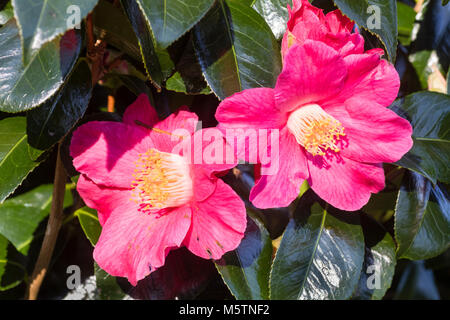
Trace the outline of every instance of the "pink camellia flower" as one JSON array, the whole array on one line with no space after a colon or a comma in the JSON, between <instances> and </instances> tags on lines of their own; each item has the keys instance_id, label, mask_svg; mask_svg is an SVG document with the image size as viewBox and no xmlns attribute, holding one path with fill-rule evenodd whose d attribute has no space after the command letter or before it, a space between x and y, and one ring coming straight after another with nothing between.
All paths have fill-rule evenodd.
<instances>
[{"instance_id":1,"label":"pink camellia flower","mask_svg":"<svg viewBox=\"0 0 450 320\"><path fill-rule=\"evenodd\" d=\"M288 5L289 19L287 24L287 28L282 41L282 56L284 57L287 53L289 48L294 44L302 44L307 40L316 40L324 42L336 50L342 55L346 55L364 52L364 39L356 30L353 34L354 23L348 18L343 15L340 10L335 10L325 15L322 9L312 6L308 0L293 0L293 8Z\"/></svg>"},{"instance_id":2,"label":"pink camellia flower","mask_svg":"<svg viewBox=\"0 0 450 320\"><path fill-rule=\"evenodd\" d=\"M230 169L236 164L196 164L182 152L173 152L180 144L190 146L196 136L211 129L195 131L197 120L195 114L182 110L161 121L145 95L141 95L125 112L122 123L93 121L79 127L73 134L70 150L74 166L81 174L76 188L88 206L97 210L102 229L101 235L95 247L94 258L100 267L112 275L126 277L133 286L151 272L164 265L169 250L184 246L197 256L207 259L219 259L225 252L235 249L242 239L246 226L246 213L244 203L229 186L216 177L215 173ZM178 133L183 128L184 135Z\"/></svg>"},{"instance_id":3,"label":"pink camellia flower","mask_svg":"<svg viewBox=\"0 0 450 320\"><path fill-rule=\"evenodd\" d=\"M372 193L376 193L384 188L385 181L382 162L397 162L412 146L412 128L408 121L400 117L387 108L397 96L400 84L399 77L394 67L380 57L381 50L373 50L363 53L343 53L327 42L308 39L303 39L301 43L293 43L285 54L283 70L279 76L275 88L258 88L245 90L226 99L219 105L216 115L221 130L242 128L251 129L279 129L279 153L271 155L272 161L277 160L280 169L273 175L260 175L251 191L249 200L259 208L281 207L289 205L298 195L302 182L306 179L313 190L323 199L335 207L347 211L357 210L367 203ZM337 30L346 28L347 22L342 19L335 19L341 24ZM241 150L246 146L238 145L238 155L246 154ZM261 164L262 169L268 164Z\"/></svg>"}]
</instances>

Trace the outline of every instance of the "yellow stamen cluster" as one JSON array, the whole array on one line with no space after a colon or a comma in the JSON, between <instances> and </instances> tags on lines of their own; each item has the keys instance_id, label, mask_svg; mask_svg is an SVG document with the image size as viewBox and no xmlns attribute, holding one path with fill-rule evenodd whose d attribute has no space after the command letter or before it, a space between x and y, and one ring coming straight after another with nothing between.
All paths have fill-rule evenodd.
<instances>
[{"instance_id":1,"label":"yellow stamen cluster","mask_svg":"<svg viewBox=\"0 0 450 320\"><path fill-rule=\"evenodd\" d=\"M340 149L337 145L337 141L339 141L342 136L345 136L344 129L341 123L323 110L319 105L312 104L301 107L292 113L289 117L287 126L289 130L295 137L298 143L303 146L305 150L314 155L324 156L327 150L331 150L335 152L340 152Z\"/></svg>"},{"instance_id":2,"label":"yellow stamen cluster","mask_svg":"<svg viewBox=\"0 0 450 320\"><path fill-rule=\"evenodd\" d=\"M178 155L169 153L161 152L154 149L151 149L146 152L139 155L139 159L136 162L136 167L132 184L133 192L133 200L138 203L141 211L148 212L165 208L179 206L188 202L192 196L192 179L191 181L189 166L185 159Z\"/></svg>"}]
</instances>

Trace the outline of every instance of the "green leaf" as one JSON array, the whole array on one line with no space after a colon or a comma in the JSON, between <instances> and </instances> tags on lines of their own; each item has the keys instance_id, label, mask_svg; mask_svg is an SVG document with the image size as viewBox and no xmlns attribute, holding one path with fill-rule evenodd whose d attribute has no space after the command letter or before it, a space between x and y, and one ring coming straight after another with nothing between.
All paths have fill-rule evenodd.
<instances>
[{"instance_id":1,"label":"green leaf","mask_svg":"<svg viewBox=\"0 0 450 320\"><path fill-rule=\"evenodd\" d=\"M25 117L13 117L0 120L0 204L18 187L30 172L39 165L40 161L35 160L37 155L40 155L41 152L31 147L27 142L26 125L26 121Z\"/></svg>"},{"instance_id":2,"label":"green leaf","mask_svg":"<svg viewBox=\"0 0 450 320\"><path fill-rule=\"evenodd\" d=\"M189 81L187 84L179 72L176 72L173 76L168 79L166 83L166 88L173 91L182 93L191 94L204 94L206 95L211 94L211 89L206 85L202 90L198 92L192 93L192 87L189 87ZM195 86L194 89L195 91Z\"/></svg>"},{"instance_id":3,"label":"green leaf","mask_svg":"<svg viewBox=\"0 0 450 320\"><path fill-rule=\"evenodd\" d=\"M138 40L128 19L122 10L106 0L100 0L92 14L94 27L94 31L97 37L101 37L109 44L119 49L134 59L138 61L141 59L141 55ZM128 3L135 3L131 1L124 1Z\"/></svg>"},{"instance_id":4,"label":"green leaf","mask_svg":"<svg viewBox=\"0 0 450 320\"><path fill-rule=\"evenodd\" d=\"M428 77L433 73L432 67L432 63L437 58L436 51L423 50L410 54L408 57L415 70L421 84L422 89L428 89Z\"/></svg>"},{"instance_id":5,"label":"green leaf","mask_svg":"<svg viewBox=\"0 0 450 320\"><path fill-rule=\"evenodd\" d=\"M391 62L395 62L397 45L397 0L333 0L339 9L347 16L356 22L359 27L363 27L370 32L378 36L385 46L390 60Z\"/></svg>"},{"instance_id":6,"label":"green leaf","mask_svg":"<svg viewBox=\"0 0 450 320\"><path fill-rule=\"evenodd\" d=\"M238 248L231 252L226 253L220 260L216 261L216 266L226 284L234 296L239 300L260 300L269 298L269 277L273 251L272 242L266 229L259 221L248 216L247 227L244 238Z\"/></svg>"},{"instance_id":7,"label":"green leaf","mask_svg":"<svg viewBox=\"0 0 450 320\"><path fill-rule=\"evenodd\" d=\"M215 94L222 99L242 90L257 87L274 87L277 77L281 70L281 55L279 46L270 28L261 16L251 8L235 0L227 1L221 0L216 2L212 9L207 14L194 28L194 45L206 80Z\"/></svg>"},{"instance_id":8,"label":"green leaf","mask_svg":"<svg viewBox=\"0 0 450 320\"><path fill-rule=\"evenodd\" d=\"M96 210L92 209L88 207L84 207L79 209L74 213L78 218L81 226L86 236L94 247L100 236L102 228L99 222Z\"/></svg>"},{"instance_id":9,"label":"green leaf","mask_svg":"<svg viewBox=\"0 0 450 320\"><path fill-rule=\"evenodd\" d=\"M144 14L145 11L142 11L137 3L133 1L126 1L122 0L123 7L134 30L135 35L138 40L141 55L149 78L156 86L159 90L163 83L172 72L174 65L167 50L155 47L156 44L152 34L152 31L148 23Z\"/></svg>"},{"instance_id":10,"label":"green leaf","mask_svg":"<svg viewBox=\"0 0 450 320\"><path fill-rule=\"evenodd\" d=\"M442 0L442 5L444 6L448 4L449 2L449 0Z\"/></svg>"},{"instance_id":11,"label":"green leaf","mask_svg":"<svg viewBox=\"0 0 450 320\"><path fill-rule=\"evenodd\" d=\"M437 180L450 183L450 168L448 165L450 162L450 96L444 94L433 92L417 92L406 97L405 99L398 100L390 107L401 116L409 120L413 128L413 137L414 143L413 147L397 164L417 172L423 175L429 179L435 184Z\"/></svg>"},{"instance_id":12,"label":"green leaf","mask_svg":"<svg viewBox=\"0 0 450 320\"><path fill-rule=\"evenodd\" d=\"M16 248L20 252L26 256L29 246L33 238L33 233L41 221L49 214L51 204L53 185L42 185L28 192L7 200L2 204L0 204L0 234L6 237ZM64 207L70 206L73 201L71 194L71 186L67 185L64 202Z\"/></svg>"},{"instance_id":13,"label":"green leaf","mask_svg":"<svg viewBox=\"0 0 450 320\"><path fill-rule=\"evenodd\" d=\"M7 263L7 254L8 240L4 237L1 234L0 237L0 285L2 282L2 277L5 272L5 268Z\"/></svg>"},{"instance_id":14,"label":"green leaf","mask_svg":"<svg viewBox=\"0 0 450 320\"><path fill-rule=\"evenodd\" d=\"M11 2L8 2L4 8L0 12L0 25L6 24L10 19L14 17L13 6L12 8Z\"/></svg>"},{"instance_id":15,"label":"green leaf","mask_svg":"<svg viewBox=\"0 0 450 320\"><path fill-rule=\"evenodd\" d=\"M143 12L152 30L158 47L163 49L167 47L178 39L189 30L206 14L213 4L215 0L173 0L168 2L167 0L136 0Z\"/></svg>"},{"instance_id":16,"label":"green leaf","mask_svg":"<svg viewBox=\"0 0 450 320\"><path fill-rule=\"evenodd\" d=\"M94 270L96 279L96 283L98 292L98 298L101 300L119 300L124 298L125 294L117 283L116 278L110 275L105 271L98 266L97 263L94 263Z\"/></svg>"},{"instance_id":17,"label":"green leaf","mask_svg":"<svg viewBox=\"0 0 450 320\"><path fill-rule=\"evenodd\" d=\"M438 184L433 187L432 183L422 176L414 172L410 172L405 175L403 183L399 192L395 214L395 236L398 244L397 253L397 257L415 260L428 259L438 255L450 247L450 203L446 188Z\"/></svg>"},{"instance_id":18,"label":"green leaf","mask_svg":"<svg viewBox=\"0 0 450 320\"><path fill-rule=\"evenodd\" d=\"M41 106L32 110L27 113L27 131L30 145L41 150L45 150L51 147L67 134L84 114L88 106L92 90L92 82L91 73L88 64L83 60L78 63L64 85L56 95Z\"/></svg>"},{"instance_id":19,"label":"green leaf","mask_svg":"<svg viewBox=\"0 0 450 320\"><path fill-rule=\"evenodd\" d=\"M23 47L24 61L27 64L41 47L46 43L65 33L67 30L71 29L84 18L97 4L98 0L12 0L15 16L18 22ZM75 21L78 17L80 21Z\"/></svg>"},{"instance_id":20,"label":"green leaf","mask_svg":"<svg viewBox=\"0 0 450 320\"><path fill-rule=\"evenodd\" d=\"M287 6L288 4L292 6L292 0L256 0L252 2L252 6L265 20L270 27L273 33L277 39L281 39L286 31L288 17L289 19Z\"/></svg>"},{"instance_id":21,"label":"green leaf","mask_svg":"<svg viewBox=\"0 0 450 320\"><path fill-rule=\"evenodd\" d=\"M380 273L380 282L381 286L375 289L373 293L372 299L376 300L380 300L385 296L386 292L390 287L394 276L396 263L395 250L395 245L394 241L390 235L387 232L386 235L375 247L371 248L372 254L374 259L374 263L377 267L377 269Z\"/></svg>"},{"instance_id":22,"label":"green leaf","mask_svg":"<svg viewBox=\"0 0 450 320\"><path fill-rule=\"evenodd\" d=\"M398 31L399 41L405 46L410 44L411 40L411 35L415 20L416 14L413 8L401 2L397 2Z\"/></svg>"},{"instance_id":23,"label":"green leaf","mask_svg":"<svg viewBox=\"0 0 450 320\"><path fill-rule=\"evenodd\" d=\"M357 289L353 297L357 299L374 300L381 300L391 285L395 271L396 262L395 243L389 233L386 233L384 237L375 245L370 248L366 246L363 268Z\"/></svg>"},{"instance_id":24,"label":"green leaf","mask_svg":"<svg viewBox=\"0 0 450 320\"><path fill-rule=\"evenodd\" d=\"M400 277L398 285L395 291L394 300L439 300L440 298L439 290L432 270L426 268L424 261L410 261L404 269Z\"/></svg>"},{"instance_id":25,"label":"green leaf","mask_svg":"<svg viewBox=\"0 0 450 320\"><path fill-rule=\"evenodd\" d=\"M166 89L174 91L189 94L208 94L212 93L206 82L202 73L202 70L195 53L192 36L188 40L180 57L176 64L176 73L166 81Z\"/></svg>"},{"instance_id":26,"label":"green leaf","mask_svg":"<svg viewBox=\"0 0 450 320\"><path fill-rule=\"evenodd\" d=\"M335 299L339 300L349 298L357 286L364 258L364 238L358 215L346 212L339 215L339 219L321 206L310 189L301 198L293 219L289 223L284 233L272 267L270 283L270 298L276 300L302 300L307 299L322 300ZM342 221L347 218L353 221Z\"/></svg>"},{"instance_id":27,"label":"green leaf","mask_svg":"<svg viewBox=\"0 0 450 320\"><path fill-rule=\"evenodd\" d=\"M21 45L19 34L19 30L14 19L10 21L0 29L0 56L2 56L2 67L0 71L0 110L7 112L21 112L35 107L41 104L55 94L74 65L79 54L81 46L81 38L75 31L70 31L63 36L46 43L30 58L28 64L23 64L20 53Z\"/></svg>"},{"instance_id":28,"label":"green leaf","mask_svg":"<svg viewBox=\"0 0 450 320\"><path fill-rule=\"evenodd\" d=\"M0 234L0 292L8 290L13 288L19 285L23 280L26 276L26 269L20 264L8 258L8 247L9 241L4 237Z\"/></svg>"}]
</instances>

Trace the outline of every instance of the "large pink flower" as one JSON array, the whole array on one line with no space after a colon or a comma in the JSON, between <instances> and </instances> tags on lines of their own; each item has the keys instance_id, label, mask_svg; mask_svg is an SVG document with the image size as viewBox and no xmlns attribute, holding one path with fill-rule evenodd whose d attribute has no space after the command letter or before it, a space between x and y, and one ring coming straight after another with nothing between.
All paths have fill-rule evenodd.
<instances>
[{"instance_id":1,"label":"large pink flower","mask_svg":"<svg viewBox=\"0 0 450 320\"><path fill-rule=\"evenodd\" d=\"M262 208L287 206L297 197L303 180L307 179L312 189L323 199L335 207L350 211L357 210L367 203L372 193L376 193L384 188L383 162L396 162L412 147L412 129L410 123L387 108L397 96L399 85L399 77L394 67L380 57L379 51L344 55L333 47L321 41L307 39L301 44L293 44L285 56L283 69L274 88L258 88L245 90L226 99L219 105L216 115L220 128L225 129L233 128L280 129L279 153L272 155L272 160L279 160L279 169L275 174L259 176L249 198L255 206Z\"/></svg>"},{"instance_id":2,"label":"large pink flower","mask_svg":"<svg viewBox=\"0 0 450 320\"><path fill-rule=\"evenodd\" d=\"M203 258L219 259L225 252L235 249L239 245L246 227L246 213L244 203L229 186L215 176L215 172L227 170L235 164L196 164L185 152L198 137L210 129L195 131L197 120L195 114L182 110L160 121L145 95L141 95L126 111L122 123L93 121L81 126L74 132L70 150L75 168L81 173L77 189L87 205L97 210L103 230L94 251L94 258L100 267L112 275L126 277L133 286L151 272L162 266L169 251L185 245L192 253ZM181 145L180 152L173 151Z\"/></svg>"},{"instance_id":3,"label":"large pink flower","mask_svg":"<svg viewBox=\"0 0 450 320\"><path fill-rule=\"evenodd\" d=\"M364 39L356 30L353 34L354 23L348 18L343 15L339 9L324 15L323 10L311 5L308 0L293 0L293 8L288 5L289 19L287 24L287 28L282 41L282 52L283 58L287 53L289 48L294 44L302 44L307 40L316 40L324 42L336 50L342 55L346 55L364 52Z\"/></svg>"}]
</instances>

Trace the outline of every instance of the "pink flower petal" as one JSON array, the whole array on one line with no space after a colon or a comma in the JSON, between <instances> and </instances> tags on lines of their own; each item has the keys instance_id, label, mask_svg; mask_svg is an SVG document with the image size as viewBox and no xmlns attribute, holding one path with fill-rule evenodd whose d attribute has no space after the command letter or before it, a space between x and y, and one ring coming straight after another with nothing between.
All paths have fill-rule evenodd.
<instances>
[{"instance_id":1,"label":"pink flower petal","mask_svg":"<svg viewBox=\"0 0 450 320\"><path fill-rule=\"evenodd\" d=\"M151 127L160 120L159 119L156 111L150 103L148 96L145 94L140 94L137 98L126 110L123 116L123 122L132 125L136 125L136 121L140 122L144 124L149 127Z\"/></svg>"},{"instance_id":2,"label":"pink flower petal","mask_svg":"<svg viewBox=\"0 0 450 320\"><path fill-rule=\"evenodd\" d=\"M270 88L256 88L252 89L247 89L233 95L221 102L216 111L216 118L225 128L278 128L284 125L287 121L276 107L274 97L274 90Z\"/></svg>"},{"instance_id":3,"label":"pink flower petal","mask_svg":"<svg viewBox=\"0 0 450 320\"><path fill-rule=\"evenodd\" d=\"M215 192L218 178L212 175L209 171L205 170L200 166L192 166L191 168L193 177L193 181L194 195L195 201L203 201L208 198L211 194Z\"/></svg>"},{"instance_id":4,"label":"pink flower petal","mask_svg":"<svg viewBox=\"0 0 450 320\"><path fill-rule=\"evenodd\" d=\"M94 183L94 182L83 175L80 175L77 185L77 190L80 195L88 207L97 210L99 221L102 227L107 220L114 209L121 210L122 205L126 208L129 199L129 193L127 190L102 186Z\"/></svg>"},{"instance_id":5,"label":"pink flower petal","mask_svg":"<svg viewBox=\"0 0 450 320\"><path fill-rule=\"evenodd\" d=\"M193 253L200 257L207 259L219 259L226 252L236 249L244 235L246 227L246 211L244 203L234 191L226 184L222 180L218 180L215 192L206 200L202 202L198 202L193 205L192 224L184 242L187 248Z\"/></svg>"},{"instance_id":6,"label":"pink flower petal","mask_svg":"<svg viewBox=\"0 0 450 320\"><path fill-rule=\"evenodd\" d=\"M324 36L321 40L334 49L339 52L340 55L344 57L351 54L360 54L364 53L364 38L360 34L356 33L341 33L335 34L329 33Z\"/></svg>"},{"instance_id":7,"label":"pink flower petal","mask_svg":"<svg viewBox=\"0 0 450 320\"><path fill-rule=\"evenodd\" d=\"M366 164L345 158L329 157L324 162L322 157L313 157L308 154L308 166L310 174L308 181L311 187L318 195L321 198L336 208L347 211L353 211L358 210L368 202L372 193L376 193L383 189L385 181L383 168L381 164Z\"/></svg>"},{"instance_id":8,"label":"pink flower petal","mask_svg":"<svg viewBox=\"0 0 450 320\"><path fill-rule=\"evenodd\" d=\"M334 10L334 11L327 13L325 17L326 23L329 29L332 33L348 33L352 32L354 26L354 22L353 22L348 18L342 14L343 13L339 10Z\"/></svg>"},{"instance_id":9,"label":"pink flower petal","mask_svg":"<svg viewBox=\"0 0 450 320\"><path fill-rule=\"evenodd\" d=\"M326 102L325 106L341 102L351 98L355 102L357 98L362 102L371 101L385 107L390 105L396 98L399 90L400 84L399 76L393 65L384 60L381 60L378 50L370 53L350 55L344 58L348 71L348 78L342 91L334 98Z\"/></svg>"},{"instance_id":10,"label":"pink flower petal","mask_svg":"<svg viewBox=\"0 0 450 320\"><path fill-rule=\"evenodd\" d=\"M303 46L294 45L286 56L283 70L278 79L275 89L275 102L282 112L289 112L302 105L310 103L314 103L326 99L335 95L343 88L347 74L346 67L343 60L337 51L321 42L307 40Z\"/></svg>"},{"instance_id":11,"label":"pink flower petal","mask_svg":"<svg viewBox=\"0 0 450 320\"><path fill-rule=\"evenodd\" d=\"M150 134L158 150L171 153L174 148L182 142L185 137L188 137L195 132L198 121L198 117L194 113L181 109L174 113L173 113L165 119L155 124Z\"/></svg>"},{"instance_id":12,"label":"pink flower petal","mask_svg":"<svg viewBox=\"0 0 450 320\"><path fill-rule=\"evenodd\" d=\"M102 185L120 188L130 188L133 180L133 174L136 167L135 162L139 159L139 154L145 152L154 146L147 131L136 126L132 126L117 122L105 122L93 121L80 126L73 134L70 149L70 153L73 159L73 163L75 167L79 172L84 174L96 183Z\"/></svg>"},{"instance_id":13,"label":"pink flower petal","mask_svg":"<svg viewBox=\"0 0 450 320\"><path fill-rule=\"evenodd\" d=\"M279 153L279 157L272 159L274 163L278 162L278 169L270 175L262 175L256 182L250 193L250 200L256 207L260 208L287 207L299 194L301 185L305 179L309 176L305 155L303 150L294 137L285 127L280 134ZM274 155L278 153L274 152Z\"/></svg>"},{"instance_id":14,"label":"pink flower petal","mask_svg":"<svg viewBox=\"0 0 450 320\"><path fill-rule=\"evenodd\" d=\"M158 218L154 213L149 215L138 211L137 206L133 201L129 201L127 207L120 210L114 210L104 226L100 237L94 251L94 259L102 269L114 276L126 277L131 284L135 286L137 282L145 277L151 272L164 265L165 259L169 251L180 246L189 228L191 221L191 208L187 206L174 209Z\"/></svg>"},{"instance_id":15,"label":"pink flower petal","mask_svg":"<svg viewBox=\"0 0 450 320\"><path fill-rule=\"evenodd\" d=\"M375 103L370 101L363 102L358 99L349 99L344 105L326 109L326 111L341 122L345 130L346 136L344 140L344 145L341 149L342 156L348 158L358 161L371 163L390 162L397 162L412 146L413 142L411 138L412 132L412 128L409 122L399 116L394 112Z\"/></svg>"}]
</instances>

